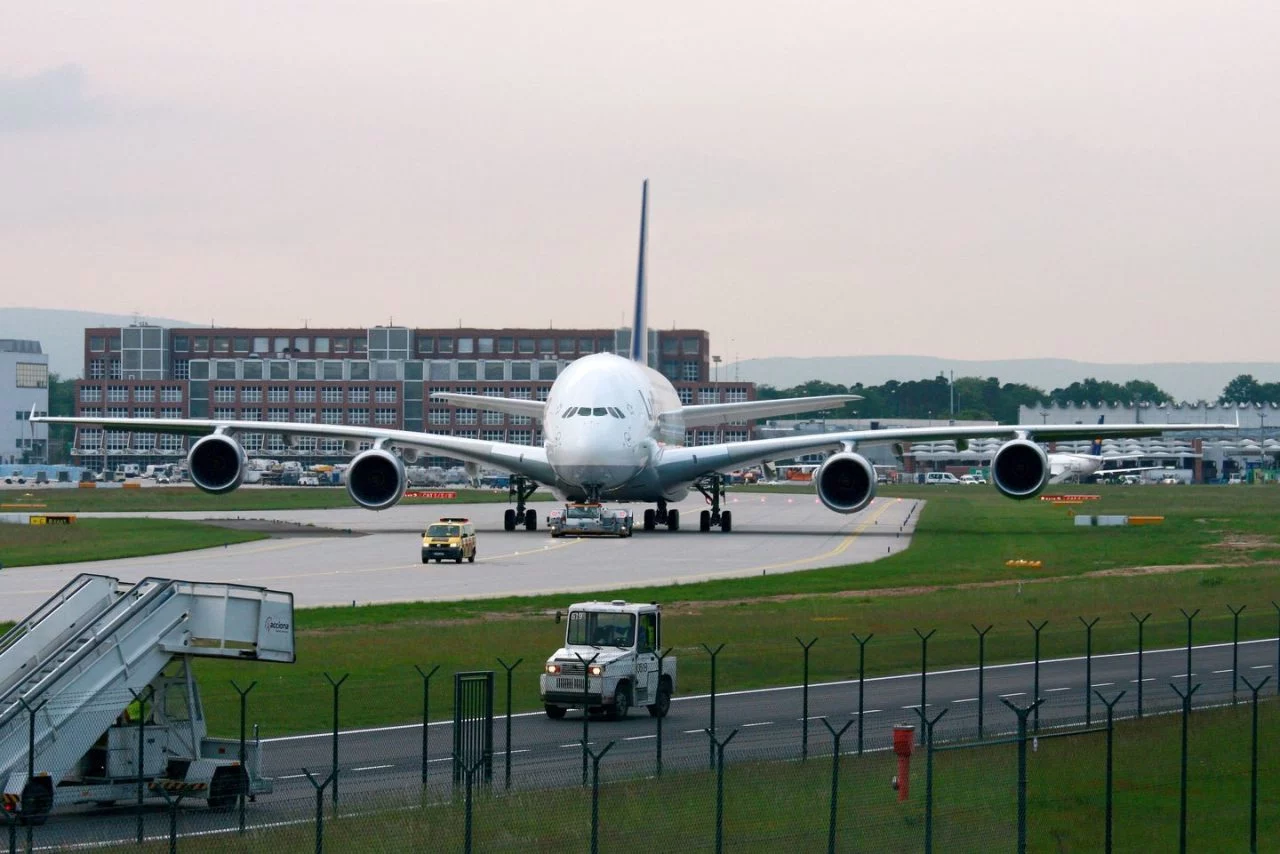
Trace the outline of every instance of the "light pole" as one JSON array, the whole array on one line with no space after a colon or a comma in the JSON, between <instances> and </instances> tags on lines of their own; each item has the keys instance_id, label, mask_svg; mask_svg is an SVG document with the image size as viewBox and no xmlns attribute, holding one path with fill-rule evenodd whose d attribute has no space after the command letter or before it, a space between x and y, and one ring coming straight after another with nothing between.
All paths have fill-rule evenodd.
<instances>
[{"instance_id":1,"label":"light pole","mask_svg":"<svg viewBox=\"0 0 1280 854\"><path fill-rule=\"evenodd\" d=\"M714 381L718 383L718 369L720 364L722 360L719 355L713 355L711 358L713 363L714 377Z\"/></svg>"},{"instance_id":2,"label":"light pole","mask_svg":"<svg viewBox=\"0 0 1280 854\"><path fill-rule=\"evenodd\" d=\"M1265 468L1270 468L1266 463L1265 438L1265 424L1266 412L1264 407L1258 410L1260 424L1259 433L1259 444L1260 464ZM1265 403L1260 406L1265 407Z\"/></svg>"},{"instance_id":3,"label":"light pole","mask_svg":"<svg viewBox=\"0 0 1280 854\"><path fill-rule=\"evenodd\" d=\"M1047 419L1050 411L1041 409L1040 413L1042 417L1042 424L1047 424Z\"/></svg>"}]
</instances>

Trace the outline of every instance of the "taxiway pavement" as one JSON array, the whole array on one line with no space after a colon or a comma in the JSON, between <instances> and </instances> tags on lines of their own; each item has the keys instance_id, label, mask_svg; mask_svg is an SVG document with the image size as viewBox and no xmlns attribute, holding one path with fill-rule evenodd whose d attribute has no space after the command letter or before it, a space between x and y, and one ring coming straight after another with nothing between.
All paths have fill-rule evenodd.
<instances>
[{"instance_id":1,"label":"taxiway pavement","mask_svg":"<svg viewBox=\"0 0 1280 854\"><path fill-rule=\"evenodd\" d=\"M678 532L637 530L631 539L552 539L545 530L504 532L501 522L505 504L401 506L377 513L354 507L348 509L134 514L147 516L260 524L262 519L281 524L271 539L221 548L129 559L11 568L0 571L0 620L21 620L80 572L101 573L132 581L151 576L255 585L293 592L296 607L571 593L801 571L825 566L867 563L907 548L923 502L897 498L878 498L861 513L845 516L828 511L812 494L731 493L726 507L734 512L732 533L697 531L697 512L706 507L700 496L679 504L683 526ZM478 524L478 558L474 564L420 563L420 530L441 515L468 516ZM541 523L552 502L535 502Z\"/></svg>"}]
</instances>

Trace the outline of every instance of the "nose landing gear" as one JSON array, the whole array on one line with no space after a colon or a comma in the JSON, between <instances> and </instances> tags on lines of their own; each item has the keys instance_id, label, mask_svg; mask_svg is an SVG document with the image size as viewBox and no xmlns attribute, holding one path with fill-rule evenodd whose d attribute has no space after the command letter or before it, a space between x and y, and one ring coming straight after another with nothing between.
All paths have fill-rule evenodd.
<instances>
[{"instance_id":1,"label":"nose landing gear","mask_svg":"<svg viewBox=\"0 0 1280 854\"><path fill-rule=\"evenodd\" d=\"M724 478L718 474L713 474L694 482L694 486L704 497L711 506L709 510L704 510L700 512L699 526L701 532L708 532L715 526L725 533L732 531L732 512L727 510L721 511L720 503L725 493L723 488Z\"/></svg>"},{"instance_id":2,"label":"nose landing gear","mask_svg":"<svg viewBox=\"0 0 1280 854\"><path fill-rule=\"evenodd\" d=\"M526 500L538 489L538 484L530 479L520 475L512 475L509 482L509 500L514 499L517 507L506 509L504 516L504 531L514 531L519 523L528 531L537 531L537 515L535 510L526 508Z\"/></svg>"},{"instance_id":3,"label":"nose landing gear","mask_svg":"<svg viewBox=\"0 0 1280 854\"><path fill-rule=\"evenodd\" d=\"M645 509L643 519L643 526L645 531L653 531L657 525L665 525L669 531L679 531L679 511L675 509L668 509L666 500L659 500L657 509Z\"/></svg>"}]
</instances>

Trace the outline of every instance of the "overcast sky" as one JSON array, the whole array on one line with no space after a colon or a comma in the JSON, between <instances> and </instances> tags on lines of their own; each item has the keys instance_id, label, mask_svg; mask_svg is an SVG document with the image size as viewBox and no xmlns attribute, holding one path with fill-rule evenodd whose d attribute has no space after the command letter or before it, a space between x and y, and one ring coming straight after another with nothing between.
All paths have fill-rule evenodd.
<instances>
[{"instance_id":1,"label":"overcast sky","mask_svg":"<svg viewBox=\"0 0 1280 854\"><path fill-rule=\"evenodd\" d=\"M369 325L616 326L630 323L641 179L651 178L650 315L653 325L706 327L724 359L780 355L925 354L958 358L1069 357L1099 361L1274 360L1280 303L1280 104L1280 5L1273 2L799 2L681 0L624 4L588 0L82 3L10 3L0 20L0 304L154 314L227 325Z\"/></svg>"}]
</instances>

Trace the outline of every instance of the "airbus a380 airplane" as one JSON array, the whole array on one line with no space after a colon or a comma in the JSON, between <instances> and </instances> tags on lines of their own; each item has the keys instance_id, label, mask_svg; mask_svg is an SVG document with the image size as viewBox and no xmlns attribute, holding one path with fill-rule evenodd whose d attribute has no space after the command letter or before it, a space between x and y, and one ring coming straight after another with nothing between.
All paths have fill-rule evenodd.
<instances>
[{"instance_id":1,"label":"airbus a380 airplane","mask_svg":"<svg viewBox=\"0 0 1280 854\"><path fill-rule=\"evenodd\" d=\"M407 482L404 460L414 462L421 453L446 456L510 472L518 506L506 511L505 528L537 528L536 512L524 505L535 489L544 485L568 500L625 500L655 504L644 512L644 529L679 530L679 512L669 506L697 488L711 504L700 518L700 529L732 529L731 513L720 509L723 473L752 464L823 451L834 451L812 476L819 500L830 510L846 514L862 511L874 498L877 477L873 465L856 450L859 444L992 437L1008 439L993 456L991 470L994 487L1009 498L1032 498L1050 482L1049 457L1037 442L1093 436L1152 436L1167 432L1230 429L1233 425L1180 424L1104 426L1086 425L1032 425L890 429L819 434L682 447L688 427L830 409L859 397L844 395L685 406L668 379L648 366L646 284L647 180L643 188L638 271L630 352L625 357L609 353L591 354L569 364L552 385L547 402L457 394L435 394L432 398L471 408L536 418L543 423L544 445L540 447L363 426L197 419L36 417L32 421L102 427L106 430L203 435L190 449L187 466L194 485L215 495L236 489L244 480L248 459L236 436L241 433L343 439L351 451L366 441L374 446L354 456L347 471L347 489L354 502L373 511L389 508L401 499Z\"/></svg>"}]
</instances>

